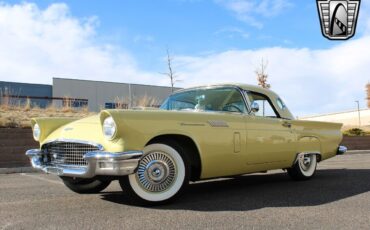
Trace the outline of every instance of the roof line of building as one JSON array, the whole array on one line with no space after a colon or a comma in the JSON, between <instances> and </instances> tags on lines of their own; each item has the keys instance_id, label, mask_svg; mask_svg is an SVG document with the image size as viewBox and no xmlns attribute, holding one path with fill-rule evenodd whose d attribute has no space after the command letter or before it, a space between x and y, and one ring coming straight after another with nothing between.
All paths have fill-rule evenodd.
<instances>
[{"instance_id":1,"label":"roof line of building","mask_svg":"<svg viewBox=\"0 0 370 230\"><path fill-rule=\"evenodd\" d=\"M320 114L316 115L302 116L298 118L312 118L326 116L340 114L354 112L358 112L357 108L356 110L350 110L339 112L332 113ZM366 108L358 110L361 112L361 111L365 111L370 110L370 109L367 109Z\"/></svg>"},{"instance_id":2,"label":"roof line of building","mask_svg":"<svg viewBox=\"0 0 370 230\"><path fill-rule=\"evenodd\" d=\"M52 84L47 84L33 83L20 82L8 81L0 81L0 83L7 83L22 84L35 85L48 86L52 86Z\"/></svg>"},{"instance_id":3,"label":"roof line of building","mask_svg":"<svg viewBox=\"0 0 370 230\"><path fill-rule=\"evenodd\" d=\"M65 78L53 77L53 81L55 79L67 80L84 81L94 82L107 83L124 84L132 85L145 86L157 87L168 88L172 88L169 86L164 86L154 85L142 84L132 83L116 82L108 81L94 80L78 79L69 78ZM174 87L175 90L181 89L183 88Z\"/></svg>"}]
</instances>

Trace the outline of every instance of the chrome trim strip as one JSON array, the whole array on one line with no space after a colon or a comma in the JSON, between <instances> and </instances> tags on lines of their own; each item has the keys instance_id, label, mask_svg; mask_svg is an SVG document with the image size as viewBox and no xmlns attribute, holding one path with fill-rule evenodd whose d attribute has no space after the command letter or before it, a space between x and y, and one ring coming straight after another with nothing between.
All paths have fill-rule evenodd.
<instances>
[{"instance_id":1,"label":"chrome trim strip","mask_svg":"<svg viewBox=\"0 0 370 230\"><path fill-rule=\"evenodd\" d=\"M339 146L337 150L337 155L341 155L347 152L347 147L345 146Z\"/></svg>"},{"instance_id":2,"label":"chrome trim strip","mask_svg":"<svg viewBox=\"0 0 370 230\"><path fill-rule=\"evenodd\" d=\"M205 126L205 124L203 123L189 123L183 122L179 124L182 126Z\"/></svg>"},{"instance_id":3,"label":"chrome trim strip","mask_svg":"<svg viewBox=\"0 0 370 230\"><path fill-rule=\"evenodd\" d=\"M229 127L228 123L222 120L209 120L207 121L210 126L215 127Z\"/></svg>"},{"instance_id":4,"label":"chrome trim strip","mask_svg":"<svg viewBox=\"0 0 370 230\"><path fill-rule=\"evenodd\" d=\"M115 152L94 151L86 153L83 157L88 162L88 166L72 166L64 165L52 166L48 165L43 162L43 156L47 154L38 149L31 149L26 152L26 154L30 159L32 166L33 167L42 171L46 173L55 174L59 176L64 176L84 178L91 178L97 175L116 176L123 176L132 174L136 172L139 162L143 153L142 151L132 151L113 153Z\"/></svg>"}]
</instances>

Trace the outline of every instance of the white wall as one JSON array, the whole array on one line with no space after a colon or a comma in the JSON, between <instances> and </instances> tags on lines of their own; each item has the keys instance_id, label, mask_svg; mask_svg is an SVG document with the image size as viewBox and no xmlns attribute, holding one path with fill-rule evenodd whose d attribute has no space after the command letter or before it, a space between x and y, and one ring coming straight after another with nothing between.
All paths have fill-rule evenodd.
<instances>
[{"instance_id":1,"label":"white wall","mask_svg":"<svg viewBox=\"0 0 370 230\"><path fill-rule=\"evenodd\" d=\"M358 127L359 123L358 115L358 111L356 110L354 111L341 112L339 113L325 114L314 116L301 117L298 119L303 120L321 121L336 122L343 123L344 126L353 127ZM361 127L370 127L370 109L361 109L360 112Z\"/></svg>"}]
</instances>

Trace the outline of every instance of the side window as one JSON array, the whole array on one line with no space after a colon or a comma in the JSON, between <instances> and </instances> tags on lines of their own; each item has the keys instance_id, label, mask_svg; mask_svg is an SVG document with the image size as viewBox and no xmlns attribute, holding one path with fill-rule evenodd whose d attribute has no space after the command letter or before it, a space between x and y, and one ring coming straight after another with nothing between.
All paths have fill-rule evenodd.
<instances>
[{"instance_id":1,"label":"side window","mask_svg":"<svg viewBox=\"0 0 370 230\"><path fill-rule=\"evenodd\" d=\"M204 89L200 89L190 90L172 95L162 104L161 109L172 110L187 110L206 111L231 112L240 113L244 113L247 111L243 96L239 91L233 88L216 88Z\"/></svg>"},{"instance_id":2,"label":"side window","mask_svg":"<svg viewBox=\"0 0 370 230\"><path fill-rule=\"evenodd\" d=\"M244 113L247 111L245 103L243 98L240 92L234 89L226 89L228 90L224 90L226 96L224 97L220 97L218 101L222 103L218 106L219 110L227 112L235 112ZM223 99L220 98L225 98Z\"/></svg>"},{"instance_id":3,"label":"side window","mask_svg":"<svg viewBox=\"0 0 370 230\"><path fill-rule=\"evenodd\" d=\"M279 118L279 117L273 106L267 96L266 96L262 94L251 92L247 92L247 95L249 99L250 103L256 102L259 106L259 108L258 112L255 112L254 115L257 116L275 118Z\"/></svg>"},{"instance_id":4,"label":"side window","mask_svg":"<svg viewBox=\"0 0 370 230\"><path fill-rule=\"evenodd\" d=\"M170 100L170 108L173 110L183 110L192 109L194 108L194 104L188 102L182 101Z\"/></svg>"}]
</instances>

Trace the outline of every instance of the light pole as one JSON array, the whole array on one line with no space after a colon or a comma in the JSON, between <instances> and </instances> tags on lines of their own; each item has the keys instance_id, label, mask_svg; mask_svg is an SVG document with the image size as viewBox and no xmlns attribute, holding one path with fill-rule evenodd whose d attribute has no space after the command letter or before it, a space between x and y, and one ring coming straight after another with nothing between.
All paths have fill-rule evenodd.
<instances>
[{"instance_id":1,"label":"light pole","mask_svg":"<svg viewBox=\"0 0 370 230\"><path fill-rule=\"evenodd\" d=\"M358 117L359 129L361 126L361 121L360 114L359 101L357 100L355 101L357 104Z\"/></svg>"}]
</instances>

